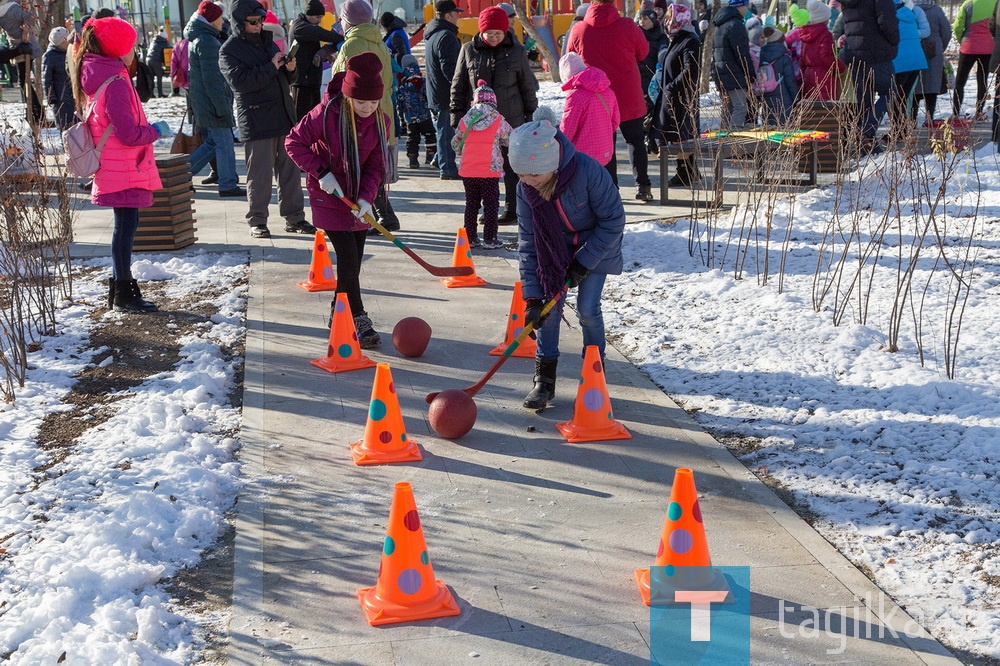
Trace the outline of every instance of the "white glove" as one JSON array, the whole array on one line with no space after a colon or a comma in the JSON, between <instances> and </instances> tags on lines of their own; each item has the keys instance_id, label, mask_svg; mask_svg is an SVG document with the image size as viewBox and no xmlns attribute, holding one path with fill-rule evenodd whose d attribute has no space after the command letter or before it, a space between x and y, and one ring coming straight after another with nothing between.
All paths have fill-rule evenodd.
<instances>
[{"instance_id":1,"label":"white glove","mask_svg":"<svg viewBox=\"0 0 1000 666\"><path fill-rule=\"evenodd\" d=\"M328 173L319 180L320 187L326 192L335 196L339 197L343 196L343 190L335 177L332 173Z\"/></svg>"},{"instance_id":2,"label":"white glove","mask_svg":"<svg viewBox=\"0 0 1000 666\"><path fill-rule=\"evenodd\" d=\"M373 217L373 211L372 204L362 199L359 199L358 204L358 209L353 211L353 213L360 221L365 221L365 215Z\"/></svg>"}]
</instances>

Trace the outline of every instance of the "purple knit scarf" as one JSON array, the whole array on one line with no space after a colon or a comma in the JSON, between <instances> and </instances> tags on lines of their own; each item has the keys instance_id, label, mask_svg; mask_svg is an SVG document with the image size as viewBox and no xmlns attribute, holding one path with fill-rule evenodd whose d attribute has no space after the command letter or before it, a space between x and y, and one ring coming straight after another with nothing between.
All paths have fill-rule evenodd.
<instances>
[{"instance_id":1,"label":"purple knit scarf","mask_svg":"<svg viewBox=\"0 0 1000 666\"><path fill-rule=\"evenodd\" d=\"M551 200L546 200L533 188L522 183L526 198L532 210L532 224L537 262L537 271L546 300L551 300L563 289L568 268L572 260L563 234L567 229L561 219L556 202L571 184L576 172L577 164L575 159L570 159L566 165L557 172L557 183Z\"/></svg>"}]
</instances>

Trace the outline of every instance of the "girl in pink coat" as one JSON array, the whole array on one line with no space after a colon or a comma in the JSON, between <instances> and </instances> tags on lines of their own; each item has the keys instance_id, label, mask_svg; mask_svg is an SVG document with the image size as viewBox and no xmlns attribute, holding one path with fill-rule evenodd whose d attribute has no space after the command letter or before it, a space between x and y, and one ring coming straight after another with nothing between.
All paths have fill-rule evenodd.
<instances>
[{"instance_id":1,"label":"girl in pink coat","mask_svg":"<svg viewBox=\"0 0 1000 666\"><path fill-rule=\"evenodd\" d=\"M809 0L807 7L809 14L809 23L798 30L801 40L801 53L799 61L802 75L801 96L807 100L839 100L839 76L845 67L836 57L833 46L833 37L828 25L832 13L830 7L819 0Z\"/></svg>"},{"instance_id":2,"label":"girl in pink coat","mask_svg":"<svg viewBox=\"0 0 1000 666\"><path fill-rule=\"evenodd\" d=\"M452 147L460 158L459 174L462 178L466 197L464 224L471 247L480 247L477 225L477 214L481 204L483 209L483 227L484 239L481 245L484 249L496 249L503 246L498 237L499 183L503 173L503 156L500 146L507 146L512 128L498 111L496 94L483 80L479 80L474 94L473 105L460 121L452 141Z\"/></svg>"},{"instance_id":3,"label":"girl in pink coat","mask_svg":"<svg viewBox=\"0 0 1000 666\"><path fill-rule=\"evenodd\" d=\"M377 195L380 183L388 176L388 117L378 109L384 90L381 74L383 64L374 52L365 52L348 59L346 71L334 75L321 102L302 118L285 139L285 148L292 161L305 172L314 226L325 231L336 253L337 275L337 292L347 294L361 348L368 349L378 346L381 340L365 310L360 291L360 270L369 224L363 220L372 214L372 202ZM355 210L341 198L358 205Z\"/></svg>"},{"instance_id":4,"label":"girl in pink coat","mask_svg":"<svg viewBox=\"0 0 1000 666\"><path fill-rule=\"evenodd\" d=\"M567 93L560 128L578 150L596 159L602 166L606 166L614 157L614 135L620 123L620 112L615 94L610 88L610 82L606 74L599 68L587 66L577 53L568 53L559 60L560 75L564 83L562 87Z\"/></svg>"},{"instance_id":5,"label":"girl in pink coat","mask_svg":"<svg viewBox=\"0 0 1000 666\"><path fill-rule=\"evenodd\" d=\"M154 191L162 188L151 145L168 130L165 123L149 124L128 72L128 65L132 62L137 34L130 24L116 17L89 21L74 50L73 89L78 111L83 118L91 108L88 123L95 145L103 144L98 171L93 175L92 204L114 208L114 225L112 240L113 273L109 283L108 307L120 311L139 313L156 311L158 307L143 298L131 271L132 246L138 225L139 209L152 206Z\"/></svg>"}]
</instances>

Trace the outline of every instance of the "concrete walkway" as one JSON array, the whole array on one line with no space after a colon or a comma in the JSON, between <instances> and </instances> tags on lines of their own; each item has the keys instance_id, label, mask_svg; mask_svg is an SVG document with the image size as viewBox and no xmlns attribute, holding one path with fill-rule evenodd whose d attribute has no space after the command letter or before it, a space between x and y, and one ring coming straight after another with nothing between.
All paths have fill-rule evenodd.
<instances>
[{"instance_id":1,"label":"concrete walkway","mask_svg":"<svg viewBox=\"0 0 1000 666\"><path fill-rule=\"evenodd\" d=\"M911 639L915 624L866 578L612 347L608 348L607 378L615 415L634 435L630 441L567 445L553 425L571 418L583 343L573 313L564 329L556 404L539 416L520 407L534 367L530 359L510 359L476 398L479 414L474 431L457 442L439 439L428 426L426 392L473 385L497 359L486 354L502 340L512 284L517 278L515 254L503 251L475 255L477 271L490 285L473 289L448 289L383 238L369 240L362 276L365 304L384 340L371 359L390 363L408 434L420 444L425 458L420 463L362 468L353 465L348 446L364 434L374 370L328 374L308 364L326 353L330 293L309 294L298 288L310 261L311 238L286 234L272 204L271 241L251 240L243 218L246 202L218 199L213 188L200 188L196 198L199 243L183 251L247 252L251 263L242 452L246 485L239 498L231 635L232 664L640 664L649 662L649 610L640 602L632 570L653 563L675 468L694 468L714 565L751 566L752 663L957 664L957 660L921 630ZM354 592L375 584L394 484L411 482L434 571L451 589L462 610L458 617L377 628L366 624ZM400 237L430 263L448 265L463 206L460 182L442 182L423 169L405 174L391 195L404 225ZM111 214L86 204L79 213L74 255L108 254ZM405 316L420 316L433 327L433 339L424 357L411 359L397 355L389 339L394 323ZM630 221L664 215L657 207L627 203ZM820 609L819 633L799 624L812 619L812 608ZM514 227L501 227L501 235L511 239Z\"/></svg>"}]
</instances>

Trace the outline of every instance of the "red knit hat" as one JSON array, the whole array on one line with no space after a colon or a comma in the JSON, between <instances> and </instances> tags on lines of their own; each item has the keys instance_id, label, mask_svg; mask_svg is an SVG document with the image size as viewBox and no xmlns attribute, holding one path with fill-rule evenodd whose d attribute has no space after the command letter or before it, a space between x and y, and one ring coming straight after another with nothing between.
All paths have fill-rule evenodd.
<instances>
[{"instance_id":1,"label":"red knit hat","mask_svg":"<svg viewBox=\"0 0 1000 666\"><path fill-rule=\"evenodd\" d=\"M93 20L89 24L92 28L103 55L111 57L122 57L132 51L138 35L132 25L117 17L110 17Z\"/></svg>"},{"instance_id":2,"label":"red knit hat","mask_svg":"<svg viewBox=\"0 0 1000 666\"><path fill-rule=\"evenodd\" d=\"M223 8L210 0L202 0L198 7L197 12L199 14L207 21L211 23L215 21L223 15Z\"/></svg>"},{"instance_id":3,"label":"red knit hat","mask_svg":"<svg viewBox=\"0 0 1000 666\"><path fill-rule=\"evenodd\" d=\"M383 95L384 87L381 74L382 70L382 64L378 56L372 52L364 52L350 58L347 62L347 70L343 81L342 92L347 97L364 101L380 101Z\"/></svg>"},{"instance_id":4,"label":"red knit hat","mask_svg":"<svg viewBox=\"0 0 1000 666\"><path fill-rule=\"evenodd\" d=\"M491 30L498 30L505 33L510 27L509 19L505 11L501 8L497 6L491 6L480 12L478 19L478 28L480 33L484 33Z\"/></svg>"}]
</instances>

